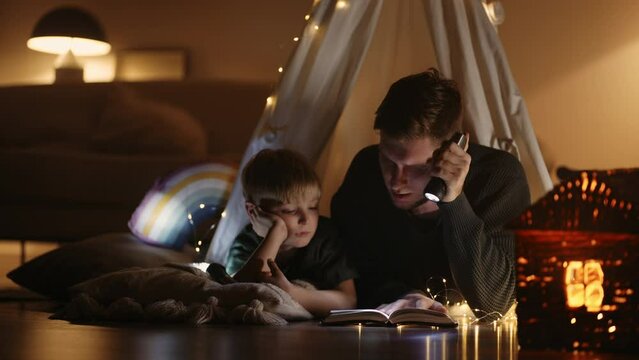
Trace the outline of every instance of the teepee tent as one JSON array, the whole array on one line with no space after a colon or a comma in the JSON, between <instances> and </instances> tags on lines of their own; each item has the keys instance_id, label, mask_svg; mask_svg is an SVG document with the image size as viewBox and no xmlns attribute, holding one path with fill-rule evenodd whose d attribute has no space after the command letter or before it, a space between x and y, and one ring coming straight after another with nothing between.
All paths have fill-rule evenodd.
<instances>
[{"instance_id":1,"label":"teepee tent","mask_svg":"<svg viewBox=\"0 0 639 360\"><path fill-rule=\"evenodd\" d=\"M267 99L266 107L242 160L242 166L262 148L290 148L303 154L312 162L317 162L317 171L323 183L322 210L328 209L331 196L338 188L353 156L362 148L378 141L372 127L375 110L391 84L401 77L437 66L446 77L454 78L460 86L464 100L464 126L474 140L483 145L498 147L515 152L523 164L535 198L549 190L552 185L529 120L524 102L510 73L507 61L495 30L487 17L482 0L321 0L315 2L298 46L286 67L277 90ZM220 222L206 257L207 261L224 264L233 238L248 221L243 208L244 200L238 178L234 187L223 218Z\"/></svg>"}]
</instances>

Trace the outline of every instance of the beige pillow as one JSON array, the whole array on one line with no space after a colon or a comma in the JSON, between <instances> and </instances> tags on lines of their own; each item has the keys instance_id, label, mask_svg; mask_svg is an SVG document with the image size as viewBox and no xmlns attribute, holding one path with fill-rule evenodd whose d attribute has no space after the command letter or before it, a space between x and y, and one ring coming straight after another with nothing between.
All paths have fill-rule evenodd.
<instances>
[{"instance_id":1,"label":"beige pillow","mask_svg":"<svg viewBox=\"0 0 639 360\"><path fill-rule=\"evenodd\" d=\"M100 117L98 126L92 140L92 147L96 150L112 153L125 154L187 155L191 156L204 157L207 152L207 140L206 133L200 122L183 109L165 103L143 98L130 89L118 87L111 95L103 112Z\"/></svg>"}]
</instances>

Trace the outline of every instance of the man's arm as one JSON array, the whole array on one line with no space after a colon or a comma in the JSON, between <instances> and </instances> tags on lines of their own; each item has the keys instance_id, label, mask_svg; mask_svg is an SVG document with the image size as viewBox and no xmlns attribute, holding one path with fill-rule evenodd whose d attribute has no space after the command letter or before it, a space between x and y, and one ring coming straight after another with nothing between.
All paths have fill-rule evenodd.
<instances>
[{"instance_id":1,"label":"man's arm","mask_svg":"<svg viewBox=\"0 0 639 360\"><path fill-rule=\"evenodd\" d=\"M505 224L523 211L530 203L529 191L523 169L517 160L505 154L503 163L483 173L487 175L481 181L481 188L473 187L464 191L473 191L475 198L473 206L463 192L449 203L441 203L440 208L444 229L444 241L454 281L472 309L479 309L486 312L498 311L502 314L510 307L515 296L516 271L514 266L515 254L514 234L504 229Z\"/></svg>"}]
</instances>

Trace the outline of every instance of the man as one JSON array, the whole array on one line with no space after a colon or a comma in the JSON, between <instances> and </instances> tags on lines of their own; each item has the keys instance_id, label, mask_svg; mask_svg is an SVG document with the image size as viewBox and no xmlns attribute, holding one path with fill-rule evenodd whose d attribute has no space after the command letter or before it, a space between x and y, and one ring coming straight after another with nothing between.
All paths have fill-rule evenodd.
<instances>
[{"instance_id":1,"label":"man","mask_svg":"<svg viewBox=\"0 0 639 360\"><path fill-rule=\"evenodd\" d=\"M359 307L380 307L389 312L402 307L428 307L443 310L441 305L424 296L428 280L434 278L447 279L447 285L460 292L472 308L490 312L497 311L503 314L515 300L514 236L504 229L504 225L530 205L530 195L523 168L516 158L506 152L472 144L465 149L447 139L461 129L462 108L460 95L454 81L441 78L436 69L403 78L392 85L377 111L374 127L380 134L380 144L364 148L354 158L342 184L332 200L332 217L336 222L350 259L358 270L361 277L356 282ZM440 177L447 184L447 192L438 204L427 200L423 196L424 187L432 177Z\"/></svg>"}]
</instances>

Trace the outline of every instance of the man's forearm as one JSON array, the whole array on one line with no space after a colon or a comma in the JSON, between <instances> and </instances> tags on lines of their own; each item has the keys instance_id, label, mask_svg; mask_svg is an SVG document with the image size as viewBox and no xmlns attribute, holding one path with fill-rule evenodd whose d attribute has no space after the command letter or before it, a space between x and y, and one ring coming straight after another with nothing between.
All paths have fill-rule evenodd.
<instances>
[{"instance_id":1,"label":"man's forearm","mask_svg":"<svg viewBox=\"0 0 639 360\"><path fill-rule=\"evenodd\" d=\"M502 229L491 229L490 234L484 221L477 216L470 206L464 195L450 203L444 211L445 221L444 227L445 235L445 243L454 280L462 294L472 308L477 308L486 312L496 311L502 313L511 305L511 301L514 297L516 275L514 265L514 239Z\"/></svg>"}]
</instances>

